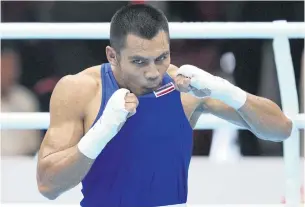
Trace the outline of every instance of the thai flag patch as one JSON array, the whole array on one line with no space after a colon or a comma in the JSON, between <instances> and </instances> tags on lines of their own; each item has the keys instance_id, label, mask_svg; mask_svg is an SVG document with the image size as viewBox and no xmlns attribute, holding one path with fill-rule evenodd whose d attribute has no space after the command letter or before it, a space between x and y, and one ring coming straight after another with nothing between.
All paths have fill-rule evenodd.
<instances>
[{"instance_id":1,"label":"thai flag patch","mask_svg":"<svg viewBox=\"0 0 305 207\"><path fill-rule=\"evenodd\" d=\"M169 83L168 83L165 85L164 85L156 90L155 92L154 90L154 93L157 98L167 94L175 90L175 85L171 82Z\"/></svg>"}]
</instances>

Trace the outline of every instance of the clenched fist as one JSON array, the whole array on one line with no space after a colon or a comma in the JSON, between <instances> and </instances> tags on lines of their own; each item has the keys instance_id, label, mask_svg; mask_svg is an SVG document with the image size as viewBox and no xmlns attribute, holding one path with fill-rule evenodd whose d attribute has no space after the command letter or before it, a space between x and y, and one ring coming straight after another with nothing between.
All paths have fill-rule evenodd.
<instances>
[{"instance_id":1,"label":"clenched fist","mask_svg":"<svg viewBox=\"0 0 305 207\"><path fill-rule=\"evenodd\" d=\"M245 104L247 97L247 93L239 88L233 85L226 80L219 77L213 75L203 70L191 65L182 65L177 71L177 75L175 79L176 84L178 91L189 93L199 98L210 97L221 101L234 108L234 109L238 109Z\"/></svg>"},{"instance_id":2,"label":"clenched fist","mask_svg":"<svg viewBox=\"0 0 305 207\"><path fill-rule=\"evenodd\" d=\"M127 93L125 97L125 108L129 113L128 117L129 117L135 114L136 113L136 109L139 103L138 98L132 93Z\"/></svg>"},{"instance_id":3,"label":"clenched fist","mask_svg":"<svg viewBox=\"0 0 305 207\"><path fill-rule=\"evenodd\" d=\"M133 94L127 89L121 88L113 93L109 99L101 116L81 140L78 145L79 150L86 156L94 160L104 148L107 144L121 129L129 117L136 113L136 109L139 103L137 97Z\"/></svg>"},{"instance_id":4,"label":"clenched fist","mask_svg":"<svg viewBox=\"0 0 305 207\"><path fill-rule=\"evenodd\" d=\"M198 89L192 86L191 85L191 78L189 77L184 76L180 74L178 74L174 79L176 87L178 91L186 93L190 93L196 96L197 97L205 97L210 95L211 91L206 89L207 90L202 89Z\"/></svg>"}]
</instances>

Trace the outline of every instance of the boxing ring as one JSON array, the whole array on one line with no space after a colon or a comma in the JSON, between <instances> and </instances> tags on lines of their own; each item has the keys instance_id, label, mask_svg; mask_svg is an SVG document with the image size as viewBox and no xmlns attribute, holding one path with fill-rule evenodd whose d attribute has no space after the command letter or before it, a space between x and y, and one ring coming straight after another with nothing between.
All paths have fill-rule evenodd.
<instances>
[{"instance_id":1,"label":"boxing ring","mask_svg":"<svg viewBox=\"0 0 305 207\"><path fill-rule=\"evenodd\" d=\"M283 112L293 119L295 124L298 129L305 129L305 114L300 114L296 85L292 61L290 51L289 38L305 38L305 23L300 23L280 21L275 22L253 23L186 23L169 23L171 39L266 39L273 39L273 46ZM1 39L109 39L110 23L1 23ZM300 202L300 197L301 175L300 168L301 164L300 153L300 136L298 130L295 130L289 139L284 142L284 154L283 183L285 190L287 205L297 206ZM49 125L49 113L1 113L1 129L47 129ZM211 115L201 115L195 129L211 129L225 128L243 129ZM41 204L37 205L32 203L16 204L6 203L2 206L9 207L23 207L32 206L51 207L56 205ZM74 207L78 205L64 205L64 207ZM56 206L61 206L57 203Z\"/></svg>"}]
</instances>

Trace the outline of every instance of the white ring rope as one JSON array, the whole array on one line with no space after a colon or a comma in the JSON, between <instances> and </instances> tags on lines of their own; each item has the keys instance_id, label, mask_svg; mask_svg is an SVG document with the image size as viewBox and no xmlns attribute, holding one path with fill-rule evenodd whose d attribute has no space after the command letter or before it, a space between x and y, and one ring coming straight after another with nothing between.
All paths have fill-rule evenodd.
<instances>
[{"instance_id":1,"label":"white ring rope","mask_svg":"<svg viewBox=\"0 0 305 207\"><path fill-rule=\"evenodd\" d=\"M37 112L31 113L23 113L25 112L15 113L11 112L9 113L1 113L0 121L1 123L1 129L46 129L49 127L50 117L50 113L41 113ZM204 114L200 116L195 128L198 129L217 129L227 127L237 129L244 129L240 127L230 123L215 116L208 114ZM294 118L297 128L301 129L305 127L305 114L299 114Z\"/></svg>"},{"instance_id":2,"label":"white ring rope","mask_svg":"<svg viewBox=\"0 0 305 207\"><path fill-rule=\"evenodd\" d=\"M289 38L305 38L305 23L291 22L284 25L279 25L269 22L246 22L242 23L228 22L211 22L207 23L203 22L192 22L194 23L186 22L182 23L174 22L170 22L169 25L171 39L199 39L206 38L217 39L222 38L226 39L231 38L231 39L238 38L250 38L259 39L272 38L277 35L287 36ZM109 39L110 23L1 23L1 39Z\"/></svg>"}]
</instances>

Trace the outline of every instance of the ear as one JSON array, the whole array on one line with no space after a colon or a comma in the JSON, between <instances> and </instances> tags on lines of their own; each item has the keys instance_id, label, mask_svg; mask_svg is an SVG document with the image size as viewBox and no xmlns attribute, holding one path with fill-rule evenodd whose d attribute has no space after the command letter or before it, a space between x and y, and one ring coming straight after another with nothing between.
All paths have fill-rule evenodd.
<instances>
[{"instance_id":1,"label":"ear","mask_svg":"<svg viewBox=\"0 0 305 207\"><path fill-rule=\"evenodd\" d=\"M106 49L106 54L108 62L112 65L116 66L120 63L118 63L118 59L116 51L114 50L115 49L109 46L107 46Z\"/></svg>"}]
</instances>

